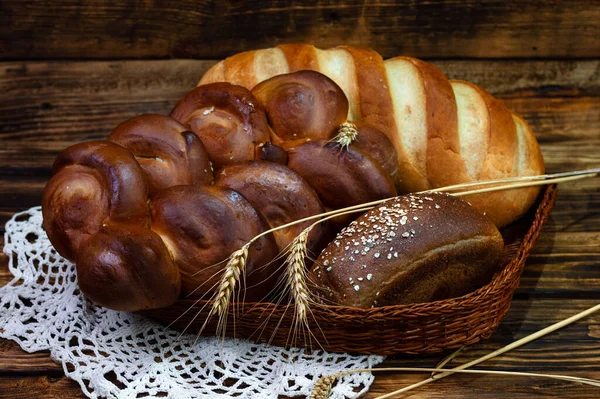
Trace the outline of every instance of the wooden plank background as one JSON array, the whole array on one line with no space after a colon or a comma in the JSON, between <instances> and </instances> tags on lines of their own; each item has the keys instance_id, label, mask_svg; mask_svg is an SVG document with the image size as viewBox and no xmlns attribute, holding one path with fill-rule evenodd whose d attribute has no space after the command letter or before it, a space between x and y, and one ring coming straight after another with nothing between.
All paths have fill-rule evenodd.
<instances>
[{"instance_id":1,"label":"wooden plank background","mask_svg":"<svg viewBox=\"0 0 600 399\"><path fill-rule=\"evenodd\" d=\"M0 233L4 233L4 223L16 212L38 204L54 158L61 149L79 141L103 138L121 121L144 112L167 113L215 61L232 53L289 42L310 42L324 48L344 43L372 47L388 57L404 54L428 59L452 78L468 80L485 88L530 122L539 140L550 172L600 167L600 1L491 1L453 1L449 0L409 1L269 1L259 2L189 0L101 1L0 1ZM556 207L529 259L509 314L491 339L470 347L449 365L464 363L600 302L600 187L597 180L585 180L561 186ZM600 315L596 315L483 365L491 369L562 373L600 379ZM61 367L50 360L47 352L27 354L12 342L0 339L0 398L84 398L78 385L65 377ZM500 392L513 398L550 397L599 398L598 388L556 381L515 377L454 376L412 393L409 398L497 398ZM388 374L378 375L367 399L422 379L423 375ZM444 355L419 357L397 356L386 360L386 366L434 366ZM0 286L10 281L6 254L0 254Z\"/></svg>"},{"instance_id":2,"label":"wooden plank background","mask_svg":"<svg viewBox=\"0 0 600 399\"><path fill-rule=\"evenodd\" d=\"M0 56L4 59L80 59L167 58L221 58L236 52L275 45L284 42L308 42L325 48L342 43L370 47L389 57L406 54L424 58L591 58L600 56L600 2L587 0L554 1L550 0L516 1L492 0L430 0L426 1L364 0L292 1L279 0L253 1L162 0L90 1L69 0L58 2L46 1L3 0L0 5Z\"/></svg>"}]
</instances>

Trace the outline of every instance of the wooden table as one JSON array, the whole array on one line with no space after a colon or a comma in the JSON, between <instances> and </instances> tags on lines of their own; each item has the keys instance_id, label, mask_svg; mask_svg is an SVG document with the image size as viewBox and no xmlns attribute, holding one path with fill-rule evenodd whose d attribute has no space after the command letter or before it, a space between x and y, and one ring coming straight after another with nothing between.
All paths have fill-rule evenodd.
<instances>
[{"instance_id":1,"label":"wooden table","mask_svg":"<svg viewBox=\"0 0 600 399\"><path fill-rule=\"evenodd\" d=\"M345 1L307 2L266 1L262 6L239 2L181 1L169 5L162 1L94 2L90 6L74 0L51 6L44 1L3 1L0 5L0 227L16 212L40 203L41 192L50 175L50 166L57 152L74 142L104 138L120 121L145 112L166 113L217 59L239 51L287 42L312 42L321 47L349 44L372 47L387 57L403 54L426 58L442 69L449 77L468 80L485 88L530 122L541 144L549 172L600 167L600 3L585 1L482 1L453 2L438 0L406 3ZM449 365L457 365L473 359L600 302L600 182L596 179L562 185L556 207L528 262L510 312L491 339L469 347ZM480 366L492 369L566 374L600 379L600 315L595 315ZM453 376L410 393L410 398L495 398L503 394L515 398L550 397L598 398L599 388L539 378L481 376ZM12 342L0 339L0 398L83 398L78 385L65 377L60 366L51 361L47 352L27 354ZM378 374L367 397L373 397L422 379L424 375ZM444 355L421 357L400 356L387 359L384 366L434 366ZM5 254L0 255L0 286L10 281Z\"/></svg>"}]
</instances>

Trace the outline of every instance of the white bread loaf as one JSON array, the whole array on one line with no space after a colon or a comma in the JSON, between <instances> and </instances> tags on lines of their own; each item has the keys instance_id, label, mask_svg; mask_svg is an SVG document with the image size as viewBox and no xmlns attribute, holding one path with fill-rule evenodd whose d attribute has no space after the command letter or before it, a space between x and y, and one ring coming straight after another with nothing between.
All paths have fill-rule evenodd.
<instances>
[{"instance_id":1,"label":"white bread loaf","mask_svg":"<svg viewBox=\"0 0 600 399\"><path fill-rule=\"evenodd\" d=\"M344 46L322 51L311 45L281 45L275 48L239 53L216 64L202 78L198 84L225 81L251 88L258 83L275 75L306 69L318 71L328 76L342 88L349 101L348 120L363 120L386 133L394 145L398 155L399 174L396 185L400 193L414 192L461 183L518 176L544 174L544 162L536 139L527 123L482 89L464 81L449 81L439 69L420 60L408 57L397 57L385 61L373 50ZM522 216L535 200L540 188L528 188L467 197L470 203L490 217L497 226L503 226Z\"/></svg>"}]
</instances>

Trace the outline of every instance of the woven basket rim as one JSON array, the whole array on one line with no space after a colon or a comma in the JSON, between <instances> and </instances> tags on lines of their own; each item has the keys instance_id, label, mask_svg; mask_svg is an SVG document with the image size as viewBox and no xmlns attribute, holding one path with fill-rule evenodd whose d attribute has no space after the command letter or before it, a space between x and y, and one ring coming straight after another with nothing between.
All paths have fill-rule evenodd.
<instances>
[{"instance_id":1,"label":"woven basket rim","mask_svg":"<svg viewBox=\"0 0 600 399\"><path fill-rule=\"evenodd\" d=\"M525 261L553 207L557 192L556 185L550 185L542 190L535 205L520 222L510 226L505 232L506 256L503 260L502 268L488 284L464 296L432 302L378 307L365 309L345 306L312 304L308 323L318 329L325 340L318 346L331 352L388 355L400 353L415 354L436 353L474 343L491 336L509 309L512 297L518 285ZM311 341L289 342L289 330L293 328L293 303L254 302L250 303L230 303L228 308L227 335L287 347L294 346L313 348ZM211 300L180 299L170 307L140 312L178 329L199 328L208 316ZM214 335L217 324L214 317L206 320L209 326L201 335ZM196 306L200 308L199 312L186 313ZM266 340L264 334L265 330L270 338Z\"/></svg>"}]
</instances>

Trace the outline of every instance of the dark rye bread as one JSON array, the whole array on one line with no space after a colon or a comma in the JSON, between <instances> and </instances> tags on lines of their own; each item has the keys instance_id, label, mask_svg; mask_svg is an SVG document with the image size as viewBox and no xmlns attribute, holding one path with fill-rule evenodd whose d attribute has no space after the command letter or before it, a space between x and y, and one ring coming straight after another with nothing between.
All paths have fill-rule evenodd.
<instances>
[{"instance_id":1,"label":"dark rye bread","mask_svg":"<svg viewBox=\"0 0 600 399\"><path fill-rule=\"evenodd\" d=\"M429 302L463 295L476 289L490 281L500 261L504 245L502 237L493 223L464 200L445 194L430 193L402 196L389 200L364 214L342 231L321 254L310 270L310 280L317 286L316 292L324 303L366 308L389 305Z\"/></svg>"}]
</instances>

